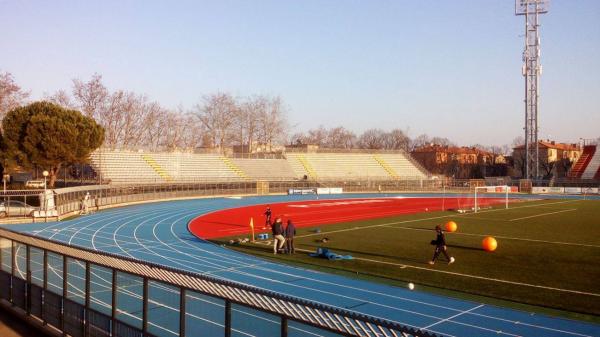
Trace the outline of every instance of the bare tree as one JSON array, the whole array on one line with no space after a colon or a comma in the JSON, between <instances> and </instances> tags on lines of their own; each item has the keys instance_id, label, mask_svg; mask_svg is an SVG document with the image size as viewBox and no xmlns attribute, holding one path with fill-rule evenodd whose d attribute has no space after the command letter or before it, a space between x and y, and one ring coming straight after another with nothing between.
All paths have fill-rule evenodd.
<instances>
[{"instance_id":1,"label":"bare tree","mask_svg":"<svg viewBox=\"0 0 600 337\"><path fill-rule=\"evenodd\" d=\"M145 127L143 131L143 144L147 146L154 151L158 150L161 145L164 135L167 131L163 126L163 117L167 112L156 102L152 102L146 105L147 111L144 122Z\"/></svg>"},{"instance_id":2,"label":"bare tree","mask_svg":"<svg viewBox=\"0 0 600 337\"><path fill-rule=\"evenodd\" d=\"M380 129L369 129L364 132L359 136L358 143L359 147L365 149L384 149L385 138L384 136L385 132Z\"/></svg>"},{"instance_id":3,"label":"bare tree","mask_svg":"<svg viewBox=\"0 0 600 337\"><path fill-rule=\"evenodd\" d=\"M224 147L228 146L233 133L234 122L235 114L238 108L235 100L230 94L224 93L216 93L205 96L203 104L196 107L197 112L196 113L200 121L212 137L212 143L217 146L223 151Z\"/></svg>"},{"instance_id":4,"label":"bare tree","mask_svg":"<svg viewBox=\"0 0 600 337\"><path fill-rule=\"evenodd\" d=\"M356 135L352 132L348 130L341 126L333 128L328 131L326 142L327 146L331 148L349 149L354 147L356 140Z\"/></svg>"},{"instance_id":5,"label":"bare tree","mask_svg":"<svg viewBox=\"0 0 600 337\"><path fill-rule=\"evenodd\" d=\"M446 146L454 146L456 145L447 138L443 137L434 137L431 139L431 143L433 143L437 145Z\"/></svg>"},{"instance_id":6,"label":"bare tree","mask_svg":"<svg viewBox=\"0 0 600 337\"><path fill-rule=\"evenodd\" d=\"M266 103L266 109L260 112L258 116L258 139L260 143L265 145L268 149L272 149L273 143L283 143L287 137L286 136L287 125L286 110L282 99L279 96L271 98L265 98Z\"/></svg>"},{"instance_id":7,"label":"bare tree","mask_svg":"<svg viewBox=\"0 0 600 337\"><path fill-rule=\"evenodd\" d=\"M267 110L268 100L262 96L254 96L241 103L236 114L236 123L235 123L239 133L239 141L240 145L247 145L249 153L253 151L253 146L258 134L259 116Z\"/></svg>"},{"instance_id":8,"label":"bare tree","mask_svg":"<svg viewBox=\"0 0 600 337\"><path fill-rule=\"evenodd\" d=\"M52 95L48 95L45 97L45 101L46 100L61 106L64 107L74 109L72 108L77 108L75 102L74 103L68 93L65 90L61 89L57 91Z\"/></svg>"},{"instance_id":9,"label":"bare tree","mask_svg":"<svg viewBox=\"0 0 600 337\"><path fill-rule=\"evenodd\" d=\"M312 129L308 131L306 136L307 136L306 140L308 144L317 145L325 147L332 147L331 145L327 143L327 140L329 135L329 131L324 128L323 126L318 126L320 127L316 129Z\"/></svg>"},{"instance_id":10,"label":"bare tree","mask_svg":"<svg viewBox=\"0 0 600 337\"><path fill-rule=\"evenodd\" d=\"M429 144L431 143L431 140L429 136L425 134L422 134L420 135L411 141L410 149L413 151L416 149Z\"/></svg>"},{"instance_id":11,"label":"bare tree","mask_svg":"<svg viewBox=\"0 0 600 337\"><path fill-rule=\"evenodd\" d=\"M304 144L308 144L308 136L303 132L297 132L290 137L290 143L293 144L299 145Z\"/></svg>"},{"instance_id":12,"label":"bare tree","mask_svg":"<svg viewBox=\"0 0 600 337\"><path fill-rule=\"evenodd\" d=\"M29 93L22 90L21 87L16 84L11 73L5 72L0 74L0 120L2 120L7 112L17 107L22 105L29 95Z\"/></svg>"},{"instance_id":13,"label":"bare tree","mask_svg":"<svg viewBox=\"0 0 600 337\"><path fill-rule=\"evenodd\" d=\"M409 147L410 141L409 137L405 135L403 131L399 129L393 129L393 130L383 135L384 139L384 147L385 149L409 151Z\"/></svg>"},{"instance_id":14,"label":"bare tree","mask_svg":"<svg viewBox=\"0 0 600 337\"><path fill-rule=\"evenodd\" d=\"M199 120L192 113L186 113L181 116L182 127L181 130L182 134L181 141L181 145L183 148L192 150L203 145L203 140L204 130Z\"/></svg>"},{"instance_id":15,"label":"bare tree","mask_svg":"<svg viewBox=\"0 0 600 337\"><path fill-rule=\"evenodd\" d=\"M103 107L106 102L109 95L108 91L102 82L102 76L96 73L92 77L88 82L84 82L78 79L73 79L73 95L79 104L79 108L87 117L96 117L99 112Z\"/></svg>"}]
</instances>

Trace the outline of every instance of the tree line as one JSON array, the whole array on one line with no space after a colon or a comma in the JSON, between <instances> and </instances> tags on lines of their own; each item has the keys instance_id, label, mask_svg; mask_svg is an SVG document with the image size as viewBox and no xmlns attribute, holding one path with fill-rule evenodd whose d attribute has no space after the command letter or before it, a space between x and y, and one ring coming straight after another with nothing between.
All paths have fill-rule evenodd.
<instances>
[{"instance_id":1,"label":"tree line","mask_svg":"<svg viewBox=\"0 0 600 337\"><path fill-rule=\"evenodd\" d=\"M410 151L428 144L455 146L453 142L446 138L429 136L425 134L410 138L407 131L397 128L388 131L376 128L366 130L359 135L341 126L326 128L322 126L302 132L293 131L287 118L288 107L280 96L254 95L243 97L236 97L229 93L219 92L204 95L198 103L188 110L181 107L170 109L142 94L120 89L112 91L107 88L99 74L95 74L88 80L73 79L70 90L61 90L45 96L46 100L67 108L81 111L86 117L91 117L105 129L104 146L110 148L143 148L151 150L192 150L200 147L224 149L236 145L244 145L250 153L257 144L271 148L276 145L293 144L314 144L326 148L351 149L381 149ZM10 73L0 71L0 119L9 111L24 104L30 94L19 87ZM496 154L510 154L512 146L488 146L475 143L474 147ZM513 145L521 141L521 137L514 140Z\"/></svg>"}]
</instances>

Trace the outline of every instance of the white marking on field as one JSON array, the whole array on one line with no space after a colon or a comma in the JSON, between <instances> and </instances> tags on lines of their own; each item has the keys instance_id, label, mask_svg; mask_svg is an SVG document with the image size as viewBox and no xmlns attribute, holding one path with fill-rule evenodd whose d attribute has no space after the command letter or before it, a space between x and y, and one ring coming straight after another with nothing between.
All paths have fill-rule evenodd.
<instances>
[{"instance_id":1,"label":"white marking on field","mask_svg":"<svg viewBox=\"0 0 600 337\"><path fill-rule=\"evenodd\" d=\"M384 227L389 225L396 224L408 223L439 219L455 217L462 217L471 215L491 212L502 211L524 208L529 208L538 206L540 205L525 205L527 206L515 207L508 209L500 208L502 209L493 209L481 211L477 213L472 213L460 215L447 215L432 217L418 219L406 220L381 224L366 226L343 229L318 233L295 236L299 238L335 233L366 229L374 228L379 227ZM558 202L546 203L542 205L556 204L560 204L570 202L575 202L572 200Z\"/></svg>"},{"instance_id":2,"label":"white marking on field","mask_svg":"<svg viewBox=\"0 0 600 337\"><path fill-rule=\"evenodd\" d=\"M540 214L522 217L508 220L509 221L516 221L531 218L537 217L544 216L561 213L573 211L575 211L578 209L566 209L568 210L564 210L552 212L548 212Z\"/></svg>"},{"instance_id":3,"label":"white marking on field","mask_svg":"<svg viewBox=\"0 0 600 337\"><path fill-rule=\"evenodd\" d=\"M539 285L525 283L481 276L448 271L432 269L430 268L392 262L363 258L358 257L354 257L355 260L359 260L376 263L388 265L398 266L403 269L403 267L407 268L411 268L421 270L446 274L464 277L496 282L542 289L562 292L589 296L600 297L600 294L568 289L558 288ZM299 249L295 249L298 251L312 252L311 250Z\"/></svg>"},{"instance_id":4,"label":"white marking on field","mask_svg":"<svg viewBox=\"0 0 600 337\"><path fill-rule=\"evenodd\" d=\"M496 238L511 240L515 240L533 242L547 243L552 244L567 245L587 247L600 248L600 245L587 244L566 242L554 241L541 240L503 236L493 235ZM393 226L387 225L386 228L403 229L409 230L424 231L431 232L431 229L417 228L406 227L398 226ZM451 235L455 235L474 236L485 237L490 235L487 234L480 234L452 232Z\"/></svg>"}]
</instances>

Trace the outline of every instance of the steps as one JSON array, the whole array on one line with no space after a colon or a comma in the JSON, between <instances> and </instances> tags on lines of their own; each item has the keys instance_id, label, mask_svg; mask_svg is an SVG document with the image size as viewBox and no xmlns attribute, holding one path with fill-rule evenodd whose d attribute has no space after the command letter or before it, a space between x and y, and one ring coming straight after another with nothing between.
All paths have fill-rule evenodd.
<instances>
[{"instance_id":1,"label":"steps","mask_svg":"<svg viewBox=\"0 0 600 337\"><path fill-rule=\"evenodd\" d=\"M224 164L239 177L242 178L247 179L248 177L245 172L244 172L235 164L228 158L226 157L220 157Z\"/></svg>"},{"instance_id":2,"label":"steps","mask_svg":"<svg viewBox=\"0 0 600 337\"><path fill-rule=\"evenodd\" d=\"M377 155L373 155L373 157L383 168L392 178L397 179L399 178L399 176L395 170L389 165L388 164L384 159Z\"/></svg>"},{"instance_id":3,"label":"steps","mask_svg":"<svg viewBox=\"0 0 600 337\"><path fill-rule=\"evenodd\" d=\"M171 176L167 173L167 171L160 166L150 155L143 154L141 155L144 160L157 174L167 182L171 182L173 180Z\"/></svg>"},{"instance_id":4,"label":"steps","mask_svg":"<svg viewBox=\"0 0 600 337\"><path fill-rule=\"evenodd\" d=\"M300 155L299 157L298 155L298 160L302 165L308 174L309 178L314 179L318 178L317 177L317 175L315 171L310 164L304 155Z\"/></svg>"},{"instance_id":5,"label":"steps","mask_svg":"<svg viewBox=\"0 0 600 337\"><path fill-rule=\"evenodd\" d=\"M568 172L568 177L578 179L593 179L596 174L600 164L600 153L596 150L597 146L593 145L589 145L584 147L583 152L580 157L577 161Z\"/></svg>"}]
</instances>

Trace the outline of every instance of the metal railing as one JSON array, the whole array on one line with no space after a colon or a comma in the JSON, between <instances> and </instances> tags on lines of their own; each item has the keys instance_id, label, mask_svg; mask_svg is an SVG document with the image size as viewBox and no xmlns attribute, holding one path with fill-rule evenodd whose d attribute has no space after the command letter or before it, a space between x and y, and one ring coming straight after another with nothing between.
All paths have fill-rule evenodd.
<instances>
[{"instance_id":1,"label":"metal railing","mask_svg":"<svg viewBox=\"0 0 600 337\"><path fill-rule=\"evenodd\" d=\"M93 185L59 189L55 190L58 214L63 215L80 211L82 200L88 192L91 198L88 205L92 210L99 209L112 205L171 199L246 194L254 195L287 193L289 189L317 188L322 187L341 187L344 192L357 193L429 192L467 192L472 190L473 186L481 186L482 181L475 184L473 180L422 179L406 180L398 180L356 179L358 180L288 181L237 181L233 182L160 184L104 185ZM264 190L264 183L269 187Z\"/></svg>"},{"instance_id":2,"label":"metal railing","mask_svg":"<svg viewBox=\"0 0 600 337\"><path fill-rule=\"evenodd\" d=\"M281 294L204 275L183 271L138 260L66 245L56 241L42 239L0 228L0 299L22 314L36 318L41 323L70 336L194 336L198 335L231 336L233 331L248 335L285 337L303 332L331 334L342 336L437 336L401 324Z\"/></svg>"}]
</instances>

